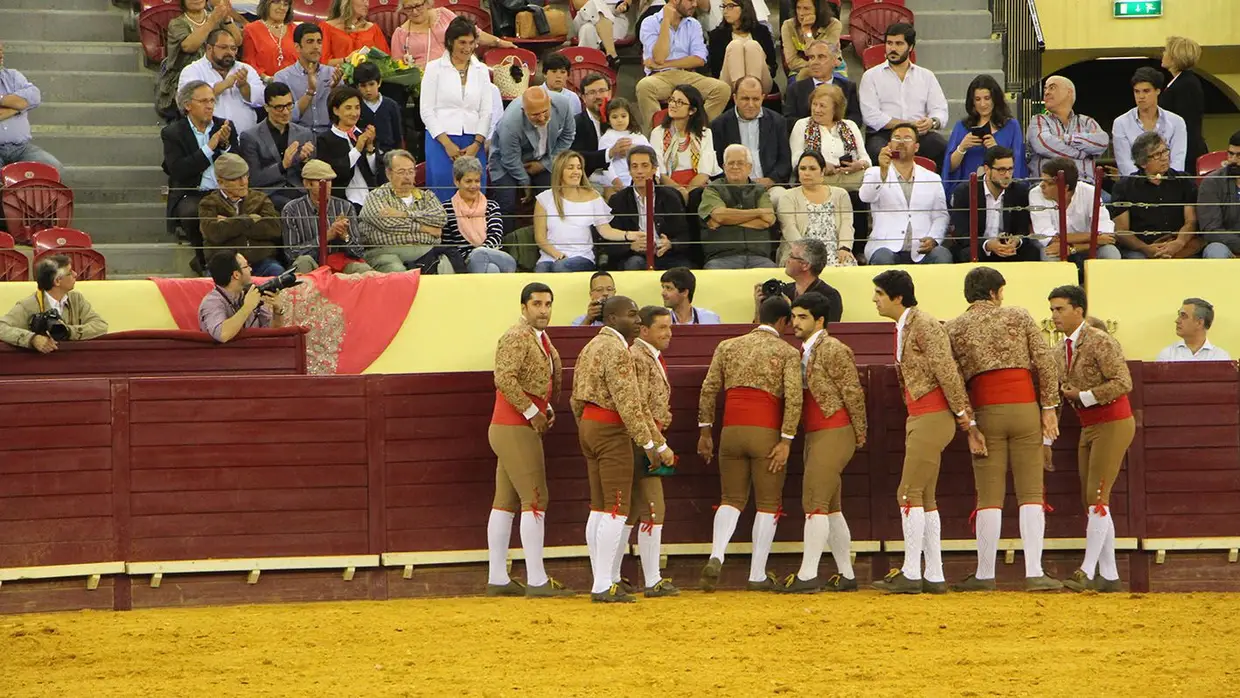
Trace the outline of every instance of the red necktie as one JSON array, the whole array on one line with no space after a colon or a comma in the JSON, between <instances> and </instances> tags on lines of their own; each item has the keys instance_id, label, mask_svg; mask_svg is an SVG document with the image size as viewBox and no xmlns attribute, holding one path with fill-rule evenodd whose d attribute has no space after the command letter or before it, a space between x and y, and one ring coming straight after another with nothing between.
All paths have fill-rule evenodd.
<instances>
[{"instance_id":1,"label":"red necktie","mask_svg":"<svg viewBox=\"0 0 1240 698\"><path fill-rule=\"evenodd\" d=\"M1067 367L1070 368L1072 363L1073 355L1073 341L1070 339L1066 339L1066 355Z\"/></svg>"},{"instance_id":2,"label":"red necktie","mask_svg":"<svg viewBox=\"0 0 1240 698\"><path fill-rule=\"evenodd\" d=\"M660 354L658 357L658 361L662 368L665 378L668 374L668 369L667 364L663 356Z\"/></svg>"},{"instance_id":3,"label":"red necktie","mask_svg":"<svg viewBox=\"0 0 1240 698\"><path fill-rule=\"evenodd\" d=\"M544 332L541 337L541 341L543 349L547 356L550 358L552 353L551 346L548 336Z\"/></svg>"}]
</instances>

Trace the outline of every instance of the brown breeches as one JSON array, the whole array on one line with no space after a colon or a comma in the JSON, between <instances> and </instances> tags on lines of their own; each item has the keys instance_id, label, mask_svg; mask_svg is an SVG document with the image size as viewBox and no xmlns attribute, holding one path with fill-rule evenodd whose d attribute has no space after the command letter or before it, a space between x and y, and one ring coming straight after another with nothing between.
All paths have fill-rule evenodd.
<instances>
[{"instance_id":1,"label":"brown breeches","mask_svg":"<svg viewBox=\"0 0 1240 698\"><path fill-rule=\"evenodd\" d=\"M956 422L951 413L944 410L918 416L910 416L906 422L906 441L902 475L897 494L899 506L918 506L930 511L937 509L935 494L942 452L955 436Z\"/></svg>"},{"instance_id":2,"label":"brown breeches","mask_svg":"<svg viewBox=\"0 0 1240 698\"><path fill-rule=\"evenodd\" d=\"M591 509L627 517L630 511L634 480L632 441L623 425L605 423L584 419L579 422L579 441L587 463L587 471L591 492Z\"/></svg>"},{"instance_id":3,"label":"brown breeches","mask_svg":"<svg viewBox=\"0 0 1240 698\"><path fill-rule=\"evenodd\" d=\"M1002 508L1006 493L1007 470L1010 464L1019 505L1040 504L1044 501L1042 438L1040 409L1037 403L982 405L976 408L977 426L985 437L988 455L983 457L974 455L972 460L977 496L977 509Z\"/></svg>"},{"instance_id":4,"label":"brown breeches","mask_svg":"<svg viewBox=\"0 0 1240 698\"><path fill-rule=\"evenodd\" d=\"M491 424L488 431L489 443L498 460L496 471L496 488L492 508L512 512L534 510L545 511L549 502L542 440L532 427Z\"/></svg>"},{"instance_id":5,"label":"brown breeches","mask_svg":"<svg viewBox=\"0 0 1240 698\"><path fill-rule=\"evenodd\" d=\"M1087 508L1099 503L1109 506L1109 499L1113 485L1122 467L1123 460L1135 434L1135 420L1131 416L1120 420L1084 427L1081 433L1077 454L1083 504Z\"/></svg>"},{"instance_id":6,"label":"brown breeches","mask_svg":"<svg viewBox=\"0 0 1240 698\"><path fill-rule=\"evenodd\" d=\"M842 511L841 473L856 452L856 437L852 424L841 427L814 431L806 434L803 457L804 465L803 493L802 502L804 512L807 516L813 513L825 514Z\"/></svg>"},{"instance_id":7,"label":"brown breeches","mask_svg":"<svg viewBox=\"0 0 1240 698\"><path fill-rule=\"evenodd\" d=\"M758 512L774 513L780 510L786 473L786 467L775 473L769 471L769 453L782 438L778 429L746 426L727 426L722 429L719 453L719 465L722 491L721 504L744 510L747 503L751 484L754 492Z\"/></svg>"},{"instance_id":8,"label":"brown breeches","mask_svg":"<svg viewBox=\"0 0 1240 698\"><path fill-rule=\"evenodd\" d=\"M644 450L633 443L634 472L633 477L634 505L625 524L632 526L638 522L656 524L664 524L665 509L662 478L643 473L639 468L645 469L647 462Z\"/></svg>"}]
</instances>

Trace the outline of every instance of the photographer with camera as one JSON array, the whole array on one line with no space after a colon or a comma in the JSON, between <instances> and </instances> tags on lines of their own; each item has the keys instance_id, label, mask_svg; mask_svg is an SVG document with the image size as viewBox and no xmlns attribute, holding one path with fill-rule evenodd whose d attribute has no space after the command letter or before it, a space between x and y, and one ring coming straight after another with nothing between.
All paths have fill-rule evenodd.
<instances>
[{"instance_id":1,"label":"photographer with camera","mask_svg":"<svg viewBox=\"0 0 1240 698\"><path fill-rule=\"evenodd\" d=\"M826 245L822 241L815 238L807 238L789 243L789 253L785 262L784 271L793 281L784 283L774 278L754 286L755 312L755 323L761 303L768 298L783 295L790 303L804 293L813 292L821 294L828 300L829 308L826 314L827 323L841 321L843 307L841 293L821 279L820 275L827 264L828 252Z\"/></svg>"},{"instance_id":2,"label":"photographer with camera","mask_svg":"<svg viewBox=\"0 0 1240 698\"><path fill-rule=\"evenodd\" d=\"M284 307L280 291L296 283L294 272L290 271L270 279L261 286L254 285L251 280L251 266L243 255L229 251L221 251L212 256L208 263L208 270L216 286L203 298L199 308L200 330L209 334L219 343L229 342L243 329L283 326Z\"/></svg>"},{"instance_id":3,"label":"photographer with camera","mask_svg":"<svg viewBox=\"0 0 1240 698\"><path fill-rule=\"evenodd\" d=\"M92 339L107 333L108 325L92 308L90 304L80 292L74 290L76 278L69 256L55 255L40 261L35 267L35 277L38 289L33 295L18 302L0 321L0 340L18 348L31 348L45 354L55 351L60 341L76 341Z\"/></svg>"},{"instance_id":4,"label":"photographer with camera","mask_svg":"<svg viewBox=\"0 0 1240 698\"><path fill-rule=\"evenodd\" d=\"M597 271L590 277L589 286L589 292L590 300L585 314L577 317L571 322L572 326L600 326L604 324L602 318L602 308L608 299L616 295L616 287L612 276L607 271Z\"/></svg>"}]
</instances>

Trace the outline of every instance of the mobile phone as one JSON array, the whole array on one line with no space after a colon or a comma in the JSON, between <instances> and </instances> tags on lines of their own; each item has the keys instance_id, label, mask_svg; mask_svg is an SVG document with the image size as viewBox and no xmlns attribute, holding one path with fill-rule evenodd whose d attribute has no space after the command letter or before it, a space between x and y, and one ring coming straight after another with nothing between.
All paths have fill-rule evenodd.
<instances>
[{"instance_id":1,"label":"mobile phone","mask_svg":"<svg viewBox=\"0 0 1240 698\"><path fill-rule=\"evenodd\" d=\"M892 160L899 160L902 156L901 151L897 150L890 151L890 156Z\"/></svg>"},{"instance_id":2,"label":"mobile phone","mask_svg":"<svg viewBox=\"0 0 1240 698\"><path fill-rule=\"evenodd\" d=\"M991 133L989 126L980 126L978 127L974 127L969 129L970 133L975 136L979 138L984 138Z\"/></svg>"},{"instance_id":3,"label":"mobile phone","mask_svg":"<svg viewBox=\"0 0 1240 698\"><path fill-rule=\"evenodd\" d=\"M846 154L841 156L838 160L839 166L845 166L850 164L855 160L850 154Z\"/></svg>"}]
</instances>

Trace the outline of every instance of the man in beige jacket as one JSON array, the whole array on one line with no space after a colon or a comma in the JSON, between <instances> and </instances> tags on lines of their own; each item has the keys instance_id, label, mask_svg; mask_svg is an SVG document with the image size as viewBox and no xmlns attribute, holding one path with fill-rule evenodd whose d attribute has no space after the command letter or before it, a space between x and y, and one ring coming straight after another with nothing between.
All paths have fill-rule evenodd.
<instances>
[{"instance_id":1,"label":"man in beige jacket","mask_svg":"<svg viewBox=\"0 0 1240 698\"><path fill-rule=\"evenodd\" d=\"M16 347L33 349L46 354L58 349L58 341L74 341L91 339L105 334L108 329L107 323L96 313L83 295L74 289L76 278L69 256L55 255L42 260L36 265L35 274L38 289L32 296L22 299L0 320L0 340ZM31 329L31 321L34 316L53 309L59 314L60 324L53 322L53 328L48 333L36 334Z\"/></svg>"}]
</instances>

